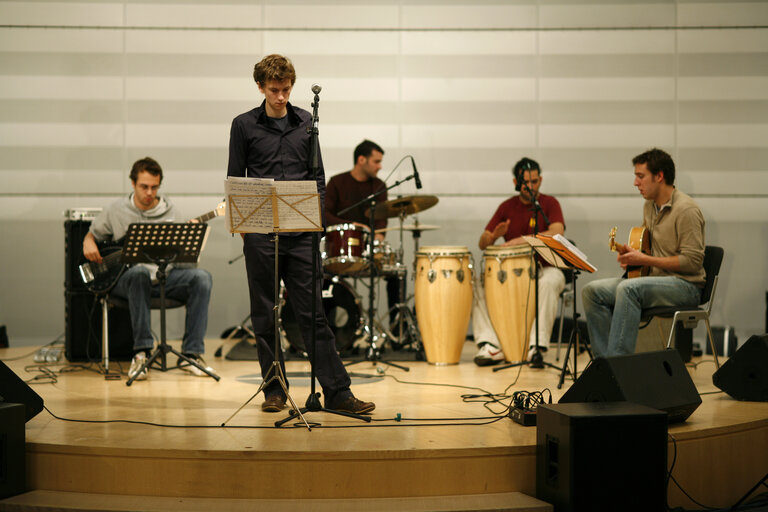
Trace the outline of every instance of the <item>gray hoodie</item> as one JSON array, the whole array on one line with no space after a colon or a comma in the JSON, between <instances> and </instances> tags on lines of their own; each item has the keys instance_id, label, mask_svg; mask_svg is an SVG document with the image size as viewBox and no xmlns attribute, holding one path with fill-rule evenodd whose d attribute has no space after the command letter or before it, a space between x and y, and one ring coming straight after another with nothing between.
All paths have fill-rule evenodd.
<instances>
[{"instance_id":1,"label":"gray hoodie","mask_svg":"<svg viewBox=\"0 0 768 512\"><path fill-rule=\"evenodd\" d=\"M99 214L90 227L90 231L98 243L109 240L116 241L120 239L125 235L130 224L140 222L176 222L177 211L171 201L165 196L158 196L159 201L157 205L149 210L143 211L136 207L133 199L134 193L131 194L114 202Z\"/></svg>"}]
</instances>

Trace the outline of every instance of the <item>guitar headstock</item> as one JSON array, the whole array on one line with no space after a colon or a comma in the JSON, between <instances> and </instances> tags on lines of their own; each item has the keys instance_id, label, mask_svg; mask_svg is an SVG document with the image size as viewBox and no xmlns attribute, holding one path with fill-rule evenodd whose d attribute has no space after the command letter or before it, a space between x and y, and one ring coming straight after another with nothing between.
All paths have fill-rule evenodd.
<instances>
[{"instance_id":1,"label":"guitar headstock","mask_svg":"<svg viewBox=\"0 0 768 512\"><path fill-rule=\"evenodd\" d=\"M617 252L618 250L616 246L615 238L616 236L617 228L615 225L611 230L609 234L609 249L612 251Z\"/></svg>"}]
</instances>

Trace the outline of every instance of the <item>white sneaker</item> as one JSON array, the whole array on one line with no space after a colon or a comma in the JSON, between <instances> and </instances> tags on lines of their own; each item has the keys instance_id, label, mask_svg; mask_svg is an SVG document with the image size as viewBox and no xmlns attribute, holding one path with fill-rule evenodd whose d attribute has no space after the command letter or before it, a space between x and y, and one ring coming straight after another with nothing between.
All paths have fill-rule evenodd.
<instances>
[{"instance_id":1,"label":"white sneaker","mask_svg":"<svg viewBox=\"0 0 768 512\"><path fill-rule=\"evenodd\" d=\"M190 373L195 376L202 377L208 377L209 375L196 366L191 364L183 359L179 358L177 364L179 368ZM207 365L203 358L199 355L188 355L187 357L192 360L212 374L216 374L215 370L211 367Z\"/></svg>"},{"instance_id":2,"label":"white sneaker","mask_svg":"<svg viewBox=\"0 0 768 512\"><path fill-rule=\"evenodd\" d=\"M504 361L505 358L502 350L489 342L481 342L477 353L474 358L475 364L479 366L488 366L497 364Z\"/></svg>"},{"instance_id":3,"label":"white sneaker","mask_svg":"<svg viewBox=\"0 0 768 512\"><path fill-rule=\"evenodd\" d=\"M146 353L142 351L134 355L128 373L129 379L138 380L147 380L149 367L143 369L139 372L146 362Z\"/></svg>"}]
</instances>

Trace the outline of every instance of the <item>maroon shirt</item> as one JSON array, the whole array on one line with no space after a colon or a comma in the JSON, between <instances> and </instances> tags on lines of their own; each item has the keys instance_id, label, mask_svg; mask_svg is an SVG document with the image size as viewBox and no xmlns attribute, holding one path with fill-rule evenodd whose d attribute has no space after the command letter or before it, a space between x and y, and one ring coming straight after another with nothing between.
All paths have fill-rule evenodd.
<instances>
[{"instance_id":1,"label":"maroon shirt","mask_svg":"<svg viewBox=\"0 0 768 512\"><path fill-rule=\"evenodd\" d=\"M327 226L351 222L358 222L369 226L369 219L365 214L370 205L364 204L346 213L341 217L336 213L351 206L372 193L386 188L385 182L377 178L370 179L364 182L358 182L351 174L351 170L332 177L326 186L325 205ZM387 226L387 218L375 221L375 229L380 229ZM387 200L387 192L386 190L376 197L377 205Z\"/></svg>"},{"instance_id":2,"label":"maroon shirt","mask_svg":"<svg viewBox=\"0 0 768 512\"><path fill-rule=\"evenodd\" d=\"M524 235L532 235L534 231L531 221L533 217L530 204L525 204L521 201L520 196L515 196L501 203L485 229L492 233L496 225L506 220L511 220L504 237L505 241ZM539 194L538 201L550 224L546 224L542 214L538 215L538 232L546 231L551 223L561 223L565 225L560 203L552 196Z\"/></svg>"}]
</instances>

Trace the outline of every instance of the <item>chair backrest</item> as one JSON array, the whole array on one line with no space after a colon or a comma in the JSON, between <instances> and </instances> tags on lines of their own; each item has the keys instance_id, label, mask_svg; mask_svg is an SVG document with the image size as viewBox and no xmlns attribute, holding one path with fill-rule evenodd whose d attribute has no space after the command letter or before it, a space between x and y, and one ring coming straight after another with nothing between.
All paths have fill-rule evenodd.
<instances>
[{"instance_id":1,"label":"chair backrest","mask_svg":"<svg viewBox=\"0 0 768 512\"><path fill-rule=\"evenodd\" d=\"M706 281L701 293L700 305L704 305L710 301L715 283L721 266L724 255L724 249L721 247L709 245L705 247L705 253L703 262L703 266L706 273Z\"/></svg>"}]
</instances>

